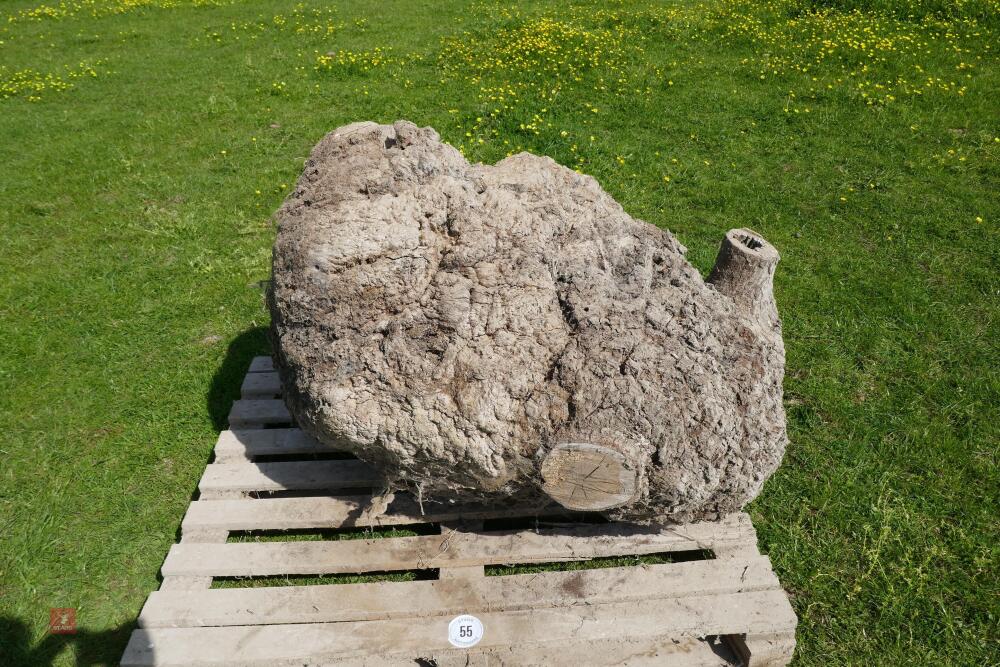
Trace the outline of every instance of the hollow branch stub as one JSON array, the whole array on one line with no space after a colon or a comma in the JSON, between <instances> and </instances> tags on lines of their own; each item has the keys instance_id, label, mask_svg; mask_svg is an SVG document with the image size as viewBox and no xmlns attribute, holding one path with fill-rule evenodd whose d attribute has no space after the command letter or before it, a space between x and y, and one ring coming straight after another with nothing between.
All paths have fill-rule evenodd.
<instances>
[{"instance_id":1,"label":"hollow branch stub","mask_svg":"<svg viewBox=\"0 0 1000 667\"><path fill-rule=\"evenodd\" d=\"M544 490L553 500L570 509L585 511L598 511L622 505L633 499L637 486L637 472L628 465L625 457L619 452L610 448L590 443L564 443L555 446L542 462L541 469Z\"/></svg>"},{"instance_id":2,"label":"hollow branch stub","mask_svg":"<svg viewBox=\"0 0 1000 667\"><path fill-rule=\"evenodd\" d=\"M773 295L773 280L775 269L780 257L776 249L753 230L742 228L730 230L724 238L714 266L708 278L719 292L730 297L744 310L758 313L776 317Z\"/></svg>"}]
</instances>

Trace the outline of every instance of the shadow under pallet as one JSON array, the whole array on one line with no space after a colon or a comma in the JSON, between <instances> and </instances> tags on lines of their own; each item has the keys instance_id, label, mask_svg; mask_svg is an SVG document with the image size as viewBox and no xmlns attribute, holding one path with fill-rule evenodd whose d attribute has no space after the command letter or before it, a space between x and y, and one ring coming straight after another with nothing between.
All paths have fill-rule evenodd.
<instances>
[{"instance_id":1,"label":"shadow under pallet","mask_svg":"<svg viewBox=\"0 0 1000 667\"><path fill-rule=\"evenodd\" d=\"M182 524L182 540L171 548L162 566L162 585L147 599L122 659L122 665L371 665L681 665L786 665L794 652L796 617L767 557L760 554L749 515L736 513L721 521L654 527L617 523L551 506L421 504L399 493L383 513L374 509L373 494L380 486L378 475L361 461L321 445L295 427L280 397L282 387L269 357L254 359L223 433ZM456 648L448 642L448 623L459 614L474 614L484 625L482 640L472 648Z\"/></svg>"}]
</instances>

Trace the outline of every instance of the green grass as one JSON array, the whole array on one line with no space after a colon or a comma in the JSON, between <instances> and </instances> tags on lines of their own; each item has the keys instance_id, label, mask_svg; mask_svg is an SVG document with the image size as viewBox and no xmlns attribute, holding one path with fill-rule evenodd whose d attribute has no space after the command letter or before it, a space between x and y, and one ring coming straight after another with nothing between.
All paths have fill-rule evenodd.
<instances>
[{"instance_id":1,"label":"green grass","mask_svg":"<svg viewBox=\"0 0 1000 667\"><path fill-rule=\"evenodd\" d=\"M273 212L298 176L304 157L324 133L347 121L408 119L433 127L473 159L492 162L517 149L534 151L591 174L635 216L670 229L688 248L692 263L707 272L725 230L746 224L764 234L783 254L776 285L788 356L785 390L791 443L783 466L750 508L761 539L800 617L796 665L983 665L997 662L998 600L1000 385L997 304L1000 293L1000 135L997 3L887 0L841 3L788 0L679 0L673 4L529 2L516 11L457 2L335 3L283 0L226 2L87 0L40 18L27 0L6 0L0 16L0 219L3 238L0 300L0 663L114 664L156 577L252 355L266 352L261 282L267 279ZM77 607L81 633L63 638L46 635L49 607Z\"/></svg>"}]
</instances>

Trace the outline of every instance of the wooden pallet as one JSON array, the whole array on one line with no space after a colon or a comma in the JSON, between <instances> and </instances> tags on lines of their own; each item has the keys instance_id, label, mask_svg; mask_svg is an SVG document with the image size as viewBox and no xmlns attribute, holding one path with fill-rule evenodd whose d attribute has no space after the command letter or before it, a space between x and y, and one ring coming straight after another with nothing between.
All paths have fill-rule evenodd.
<instances>
[{"instance_id":1,"label":"wooden pallet","mask_svg":"<svg viewBox=\"0 0 1000 667\"><path fill-rule=\"evenodd\" d=\"M712 665L785 665L793 654L796 617L766 557L758 553L754 529L746 513L722 521L657 528L597 522L550 508L419 506L409 497L397 497L383 514L371 508L379 478L362 462L335 454L292 426L270 358L254 359L230 415L231 430L223 432L182 524L182 540L171 548L163 564L161 588L148 597L122 659L122 665ZM487 566L550 563L651 554L685 555L678 562L485 577ZM211 588L219 578L382 573L418 570L418 580L298 585L286 579L266 587ZM317 531L421 525L418 536L304 540L289 532L282 541L228 541L231 535L255 531ZM447 625L455 615L475 614L485 626L482 642L470 649L453 648L447 639Z\"/></svg>"}]
</instances>

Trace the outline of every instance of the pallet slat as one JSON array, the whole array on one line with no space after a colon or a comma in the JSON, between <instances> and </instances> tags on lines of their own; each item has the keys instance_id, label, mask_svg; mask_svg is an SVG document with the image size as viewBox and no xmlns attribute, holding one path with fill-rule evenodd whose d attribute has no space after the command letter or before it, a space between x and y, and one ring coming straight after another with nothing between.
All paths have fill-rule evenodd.
<instances>
[{"instance_id":1,"label":"pallet slat","mask_svg":"<svg viewBox=\"0 0 1000 667\"><path fill-rule=\"evenodd\" d=\"M720 637L671 639L661 636L654 637L594 640L576 643L513 645L463 653L457 652L434 654L434 665L438 667L550 667L557 665L584 665L588 667L665 667L732 667L741 663ZM323 667L409 667L415 662L400 654L355 658L331 661Z\"/></svg>"},{"instance_id":2,"label":"pallet slat","mask_svg":"<svg viewBox=\"0 0 1000 667\"><path fill-rule=\"evenodd\" d=\"M335 497L280 498L196 501L191 503L182 523L182 531L211 529L233 531L268 530L293 530L350 527L369 527L443 522L461 519L485 519L539 515L554 515L566 512L562 508L549 506L523 506L519 508L425 505L423 514L417 502L402 502L398 499L390 505L389 511L383 514L370 514L366 512L372 502L371 494Z\"/></svg>"},{"instance_id":3,"label":"pallet slat","mask_svg":"<svg viewBox=\"0 0 1000 667\"><path fill-rule=\"evenodd\" d=\"M279 396L282 392L282 388L279 373L272 371L264 371L266 372L248 373L243 382L241 388L241 398L246 399L270 399Z\"/></svg>"},{"instance_id":4,"label":"pallet slat","mask_svg":"<svg viewBox=\"0 0 1000 667\"><path fill-rule=\"evenodd\" d=\"M241 399L234 401L228 419L231 428L254 426L263 426L279 424L290 424L293 420L284 402L279 399Z\"/></svg>"},{"instance_id":5,"label":"pallet slat","mask_svg":"<svg viewBox=\"0 0 1000 667\"><path fill-rule=\"evenodd\" d=\"M145 629L134 632L129 644L122 665L156 664L161 665L200 665L226 662L241 664L273 664L306 658L311 662L388 652L453 653L446 640L448 617L425 617L374 621L218 627ZM786 626L794 616L782 591L769 591L610 603L588 606L585 614L574 608L540 608L523 611L479 614L486 630L477 650L501 646L652 637L656 636L669 626L675 638L713 634L769 633Z\"/></svg>"},{"instance_id":6,"label":"pallet slat","mask_svg":"<svg viewBox=\"0 0 1000 667\"><path fill-rule=\"evenodd\" d=\"M213 665L385 667L426 662L441 667L562 665L712 667L739 664L756 666L788 664L794 650L796 617L766 557L758 554L754 527L745 513L714 522L661 527L582 523L563 507L421 504L404 492L387 502L370 494L381 482L374 470L356 459L328 460L339 449L321 445L296 427L283 401L281 382L270 357L256 357L230 413L230 429L221 435L182 525L182 540L171 548L163 564L161 589L149 596L122 659L122 665ZM226 542L233 532L388 526L440 523L441 535L312 541ZM438 569L438 580L211 589L213 578L362 573ZM484 566L562 562L693 550L712 550L714 559L623 567L576 568L506 576L485 576ZM447 642L447 622L459 613L475 613L487 628L482 643L471 649L456 649ZM515 517L534 530L484 530L483 519ZM246 498L255 492L278 493L283 497ZM317 496L316 491L350 493L355 495Z\"/></svg>"},{"instance_id":7,"label":"pallet slat","mask_svg":"<svg viewBox=\"0 0 1000 667\"><path fill-rule=\"evenodd\" d=\"M752 667L767 665L786 665L793 655L795 646L795 623L779 632L746 636L732 635L726 638L728 644L734 649L734 653L741 658L744 665L748 664Z\"/></svg>"},{"instance_id":8,"label":"pallet slat","mask_svg":"<svg viewBox=\"0 0 1000 667\"><path fill-rule=\"evenodd\" d=\"M766 590L781 588L767 558L758 555L736 569L726 562L715 560L547 573L543 578L533 574L485 577L472 580L450 580L221 589L186 592L153 592L138 618L141 626L148 628L335 622L519 610L541 607L587 605L624 601Z\"/></svg>"},{"instance_id":9,"label":"pallet slat","mask_svg":"<svg viewBox=\"0 0 1000 667\"><path fill-rule=\"evenodd\" d=\"M484 529L484 522L470 520L467 516L459 520L443 522L440 525L442 535L454 534L451 539L466 539ZM439 568L438 578L442 580L461 579L459 580L479 579L485 577L485 567L479 564L455 567L451 566Z\"/></svg>"},{"instance_id":10,"label":"pallet slat","mask_svg":"<svg viewBox=\"0 0 1000 667\"><path fill-rule=\"evenodd\" d=\"M344 450L319 443L313 438L297 428L275 428L273 429L258 429L228 430L220 433L214 451L217 461L248 459L261 456L325 454Z\"/></svg>"},{"instance_id":11,"label":"pallet slat","mask_svg":"<svg viewBox=\"0 0 1000 667\"><path fill-rule=\"evenodd\" d=\"M320 460L309 461L243 463L214 463L207 466L199 485L199 492L233 492L336 489L369 487L378 484L381 479L371 467L359 460Z\"/></svg>"},{"instance_id":12,"label":"pallet slat","mask_svg":"<svg viewBox=\"0 0 1000 667\"><path fill-rule=\"evenodd\" d=\"M322 663L314 663L311 658L271 659L246 663L255 667L297 667L320 664L324 667L406 667L422 664L432 664L436 667L551 667L555 665L585 665L589 667L664 667L731 667L742 664L720 636L702 638L688 637L674 639L661 636L654 637L566 642L557 645L549 644L516 645L494 647L484 650L437 652L433 653L433 662L426 661L427 651L420 653L425 662L418 662L405 653L392 652L388 648L384 654L325 659ZM121 664L125 667L172 664L158 660L154 646L143 648L130 642L129 648ZM207 663L189 663L204 667ZM226 665L235 663L211 663ZM781 663L761 663L768 665Z\"/></svg>"},{"instance_id":13,"label":"pallet slat","mask_svg":"<svg viewBox=\"0 0 1000 667\"><path fill-rule=\"evenodd\" d=\"M202 576L164 576L159 591L171 592L180 591L203 591L211 588L212 577ZM228 531L212 530L192 530L182 534L181 543L225 543L228 536Z\"/></svg>"},{"instance_id":14,"label":"pallet slat","mask_svg":"<svg viewBox=\"0 0 1000 667\"><path fill-rule=\"evenodd\" d=\"M273 358L269 356L259 356L253 358L247 373L271 372L275 370Z\"/></svg>"},{"instance_id":15,"label":"pallet slat","mask_svg":"<svg viewBox=\"0 0 1000 667\"><path fill-rule=\"evenodd\" d=\"M212 544L180 543L172 546L162 567L163 575L235 577L310 574L338 574L497 564L559 562L604 557L708 549L718 545L747 543L747 521L721 527L716 524L691 524L682 528L648 532L643 528L624 525L588 525L541 531L512 531L351 540Z\"/></svg>"},{"instance_id":16,"label":"pallet slat","mask_svg":"<svg viewBox=\"0 0 1000 667\"><path fill-rule=\"evenodd\" d=\"M594 640L576 643L515 645L463 652L434 653L433 664L437 667L551 667L558 665L584 665L588 667L665 667L732 667L741 663L720 637L670 639L662 637ZM325 662L322 667L410 667L420 663L400 654L387 654L383 656L365 656Z\"/></svg>"}]
</instances>

